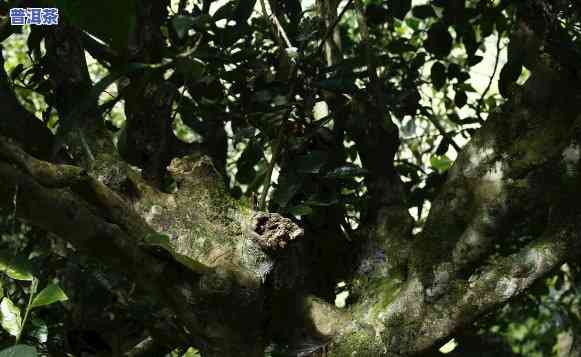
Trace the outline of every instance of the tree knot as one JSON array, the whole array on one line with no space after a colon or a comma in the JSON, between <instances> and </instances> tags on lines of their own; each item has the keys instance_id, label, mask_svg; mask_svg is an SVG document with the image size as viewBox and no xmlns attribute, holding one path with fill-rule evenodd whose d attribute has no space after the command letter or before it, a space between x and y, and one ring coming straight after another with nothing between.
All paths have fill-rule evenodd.
<instances>
[{"instance_id":1,"label":"tree knot","mask_svg":"<svg viewBox=\"0 0 581 357\"><path fill-rule=\"evenodd\" d=\"M253 217L252 227L255 234L254 239L259 246L266 251L274 251L285 248L289 242L304 235L304 230L291 220L276 213L256 212Z\"/></svg>"}]
</instances>

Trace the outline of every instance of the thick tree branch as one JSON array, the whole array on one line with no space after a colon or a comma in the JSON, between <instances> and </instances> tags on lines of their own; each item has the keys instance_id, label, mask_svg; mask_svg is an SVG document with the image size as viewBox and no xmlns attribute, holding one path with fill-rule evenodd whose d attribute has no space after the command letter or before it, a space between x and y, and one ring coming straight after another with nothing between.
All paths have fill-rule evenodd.
<instances>
[{"instance_id":1,"label":"thick tree branch","mask_svg":"<svg viewBox=\"0 0 581 357\"><path fill-rule=\"evenodd\" d=\"M428 350L448 336L486 312L522 292L534 282L580 252L579 237L579 208L570 202L577 202L581 194L578 174L581 154L579 110L575 104L581 93L581 88L567 70L551 64L550 56L535 60L531 77L522 89L516 91L510 103L503 108L503 112L494 114L462 152L448 175L447 184L433 204L426 226L411 251L408 279L404 281L389 268L389 261L380 246L368 256L364 277L355 278L354 285L360 283L359 300L351 309L353 324L341 324L335 337L333 350L338 356L343 351L356 350L366 356L378 355L393 356ZM525 233L539 238L522 248L514 241ZM497 246L516 249L516 253L504 257L492 256Z\"/></svg>"},{"instance_id":2,"label":"thick tree branch","mask_svg":"<svg viewBox=\"0 0 581 357\"><path fill-rule=\"evenodd\" d=\"M463 326L473 321L479 316L515 297L527 289L535 282L563 264L568 259L575 259L581 252L581 216L577 215L570 223L548 228L543 236L528 245L518 252L507 257L494 260L480 271L466 280L460 280L453 283L448 291L449 299L429 307L424 324L420 330L416 346L416 350L424 350L433 345L434 341L441 340ZM442 310L448 311L443 315Z\"/></svg>"},{"instance_id":3,"label":"thick tree branch","mask_svg":"<svg viewBox=\"0 0 581 357\"><path fill-rule=\"evenodd\" d=\"M215 188L220 186L218 177L207 164L198 165L184 161L172 163L172 170L182 189L181 196L170 196L146 190L142 181L133 182L143 199L135 202L133 207L143 214L143 219L115 193L80 169L70 166L53 165L30 157L7 139L0 138L2 153L0 157L0 175L3 183L0 194L4 206L10 206L16 192L17 212L20 217L65 239L82 253L97 257L105 263L125 273L136 282L139 288L136 296L129 291L125 292L126 296L148 297L157 308L153 311L167 311L165 329L172 331L178 340L198 346L211 355L231 356L234 350L244 349L251 356L263 350L260 339L263 303L261 281L267 273L261 264L271 264L267 257L260 258L261 243L265 246L287 244L280 239L296 238L296 234L279 228L279 232L256 228L267 223L270 218L252 223L252 212L244 213L236 206L212 206L225 200ZM145 221L156 227L157 231L173 237L171 251L156 248L156 241L150 242L156 233ZM231 216L232 221L223 225L207 221L223 215ZM249 328L246 319L239 319L246 314L254 318L255 327ZM180 325L188 327L188 334L173 329ZM144 316L144 321L155 321L159 318ZM166 226L166 218L172 220L173 227ZM201 259L204 264L193 261L194 257ZM257 269L256 275L250 269Z\"/></svg>"}]
</instances>

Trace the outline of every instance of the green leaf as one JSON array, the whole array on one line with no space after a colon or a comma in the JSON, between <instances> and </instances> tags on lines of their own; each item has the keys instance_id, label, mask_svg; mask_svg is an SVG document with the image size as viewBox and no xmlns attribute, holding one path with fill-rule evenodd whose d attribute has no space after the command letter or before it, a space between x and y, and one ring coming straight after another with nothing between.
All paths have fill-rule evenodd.
<instances>
[{"instance_id":1,"label":"green leaf","mask_svg":"<svg viewBox=\"0 0 581 357\"><path fill-rule=\"evenodd\" d=\"M30 54L37 58L41 58L41 42L44 38L47 32L46 29L41 26L32 26L29 36L27 40L27 47Z\"/></svg>"},{"instance_id":2,"label":"green leaf","mask_svg":"<svg viewBox=\"0 0 581 357\"><path fill-rule=\"evenodd\" d=\"M453 43L453 39L448 30L448 25L441 21L432 25L432 26L428 32L428 37L424 44L427 51L435 55L436 57L441 58L446 57L450 52L452 48Z\"/></svg>"},{"instance_id":3,"label":"green leaf","mask_svg":"<svg viewBox=\"0 0 581 357\"><path fill-rule=\"evenodd\" d=\"M256 0L239 0L238 3L235 13L235 19L238 25L242 24L247 22L248 19L252 13L253 10L256 2Z\"/></svg>"},{"instance_id":4,"label":"green leaf","mask_svg":"<svg viewBox=\"0 0 581 357\"><path fill-rule=\"evenodd\" d=\"M410 10L412 1L410 0L392 0L390 6L391 4L391 12L393 16L394 17L400 20L404 20L403 19Z\"/></svg>"},{"instance_id":5,"label":"green leaf","mask_svg":"<svg viewBox=\"0 0 581 357\"><path fill-rule=\"evenodd\" d=\"M257 140L252 140L245 148L240 157L238 161L239 165L249 165L253 166L258 163L258 162L263 156L263 149L261 144Z\"/></svg>"},{"instance_id":6,"label":"green leaf","mask_svg":"<svg viewBox=\"0 0 581 357\"><path fill-rule=\"evenodd\" d=\"M31 325L29 335L37 340L41 343L46 343L48 339L48 327L46 322L40 319L35 318L30 321Z\"/></svg>"},{"instance_id":7,"label":"green leaf","mask_svg":"<svg viewBox=\"0 0 581 357\"><path fill-rule=\"evenodd\" d=\"M474 55L473 56L469 56L467 59L467 64L470 66L474 66L479 63L483 60L483 58L482 56Z\"/></svg>"},{"instance_id":8,"label":"green leaf","mask_svg":"<svg viewBox=\"0 0 581 357\"><path fill-rule=\"evenodd\" d=\"M462 72L462 68L458 64L454 63L450 63L448 64L447 73L447 77L450 79L456 78L460 77Z\"/></svg>"},{"instance_id":9,"label":"green leaf","mask_svg":"<svg viewBox=\"0 0 581 357\"><path fill-rule=\"evenodd\" d=\"M398 53L396 54L407 52L413 52L417 51L416 47L415 47L409 43L411 42L407 39L397 39L392 41L388 44L387 48L390 53Z\"/></svg>"},{"instance_id":10,"label":"green leaf","mask_svg":"<svg viewBox=\"0 0 581 357\"><path fill-rule=\"evenodd\" d=\"M443 15L447 22L452 23L459 23L463 22L468 14L466 10L466 0L447 0Z\"/></svg>"},{"instance_id":11,"label":"green leaf","mask_svg":"<svg viewBox=\"0 0 581 357\"><path fill-rule=\"evenodd\" d=\"M442 88L445 84L447 79L446 74L446 67L440 62L436 62L432 65L430 73L433 86L438 90Z\"/></svg>"},{"instance_id":12,"label":"green leaf","mask_svg":"<svg viewBox=\"0 0 581 357\"><path fill-rule=\"evenodd\" d=\"M435 11L431 5L419 5L421 6L417 6L413 7L412 11L412 15L417 18L421 19L425 19L431 17L435 17L436 15Z\"/></svg>"},{"instance_id":13,"label":"green leaf","mask_svg":"<svg viewBox=\"0 0 581 357\"><path fill-rule=\"evenodd\" d=\"M12 71L10 75L10 79L13 81L19 77L25 68L23 64L21 63L19 63Z\"/></svg>"},{"instance_id":14,"label":"green leaf","mask_svg":"<svg viewBox=\"0 0 581 357\"><path fill-rule=\"evenodd\" d=\"M213 17L213 21L218 21L224 19L233 19L235 15L234 15L237 9L237 5L233 2L227 2L214 13Z\"/></svg>"},{"instance_id":15,"label":"green leaf","mask_svg":"<svg viewBox=\"0 0 581 357\"><path fill-rule=\"evenodd\" d=\"M194 18L193 17L193 22L192 27L198 30L204 30L208 28L210 21L211 23L212 18L210 15L206 14L201 14L201 15Z\"/></svg>"},{"instance_id":16,"label":"green leaf","mask_svg":"<svg viewBox=\"0 0 581 357\"><path fill-rule=\"evenodd\" d=\"M254 179L256 176L256 171L253 166L254 165L241 165L238 169L235 178L239 183L246 185L250 184Z\"/></svg>"},{"instance_id":17,"label":"green leaf","mask_svg":"<svg viewBox=\"0 0 581 357\"><path fill-rule=\"evenodd\" d=\"M61 288L56 284L50 284L47 286L35 296L31 305L30 308L33 308L52 304L56 302L69 300L67 296Z\"/></svg>"},{"instance_id":18,"label":"green leaf","mask_svg":"<svg viewBox=\"0 0 581 357\"><path fill-rule=\"evenodd\" d=\"M197 350L192 347L190 347L183 356L184 357L199 357L201 356L198 350Z\"/></svg>"},{"instance_id":19,"label":"green leaf","mask_svg":"<svg viewBox=\"0 0 581 357\"><path fill-rule=\"evenodd\" d=\"M173 67L175 68L176 72L180 74L189 81L196 80L200 79L203 75L205 71L205 64L201 61L195 58L185 58L179 57L175 59Z\"/></svg>"},{"instance_id":20,"label":"green leaf","mask_svg":"<svg viewBox=\"0 0 581 357\"><path fill-rule=\"evenodd\" d=\"M492 35L494 28L494 24L496 17L491 15L489 12L484 12L483 15L482 19L480 22L480 30L481 38L484 39L491 35Z\"/></svg>"},{"instance_id":21,"label":"green leaf","mask_svg":"<svg viewBox=\"0 0 581 357\"><path fill-rule=\"evenodd\" d=\"M517 81L522 71L522 66L520 63L513 61L508 61L503 67L500 72L498 85L500 94L506 98L510 96L511 92L511 88L513 84Z\"/></svg>"},{"instance_id":22,"label":"green leaf","mask_svg":"<svg viewBox=\"0 0 581 357\"><path fill-rule=\"evenodd\" d=\"M473 26L469 24L463 26L459 26L457 30L462 39L468 57L474 56L479 46Z\"/></svg>"},{"instance_id":23,"label":"green leaf","mask_svg":"<svg viewBox=\"0 0 581 357\"><path fill-rule=\"evenodd\" d=\"M418 31L420 23L420 22L417 18L411 17L407 19L406 18L405 22L408 27L415 31Z\"/></svg>"},{"instance_id":24,"label":"green leaf","mask_svg":"<svg viewBox=\"0 0 581 357\"><path fill-rule=\"evenodd\" d=\"M0 254L0 270L6 274L11 278L16 280L27 281L32 281L33 277L32 270L30 263L25 257L19 256L12 256L9 252L3 251Z\"/></svg>"},{"instance_id":25,"label":"green leaf","mask_svg":"<svg viewBox=\"0 0 581 357\"><path fill-rule=\"evenodd\" d=\"M36 348L31 346L25 345L15 345L0 351L0 357L37 357L38 355Z\"/></svg>"},{"instance_id":26,"label":"green leaf","mask_svg":"<svg viewBox=\"0 0 581 357\"><path fill-rule=\"evenodd\" d=\"M461 90L456 91L456 92L454 100L455 104L458 108L462 108L467 102L467 96L465 92Z\"/></svg>"},{"instance_id":27,"label":"green leaf","mask_svg":"<svg viewBox=\"0 0 581 357\"><path fill-rule=\"evenodd\" d=\"M13 336L17 336L20 332L22 327L22 320L20 310L8 297L4 297L0 303L0 323L4 330Z\"/></svg>"},{"instance_id":28,"label":"green leaf","mask_svg":"<svg viewBox=\"0 0 581 357\"><path fill-rule=\"evenodd\" d=\"M216 33L215 38L218 41L219 45L225 48L231 46L246 35L249 31L250 27L246 23L233 26L228 26L222 29L215 30Z\"/></svg>"},{"instance_id":29,"label":"green leaf","mask_svg":"<svg viewBox=\"0 0 581 357\"><path fill-rule=\"evenodd\" d=\"M452 163L452 161L446 156L432 156L430 160L430 163L433 168L440 172L443 172L449 169Z\"/></svg>"},{"instance_id":30,"label":"green leaf","mask_svg":"<svg viewBox=\"0 0 581 357\"><path fill-rule=\"evenodd\" d=\"M251 184L256 177L257 172L254 167L260 160L263 156L262 147L258 141L252 139L248 144L242 153L237 163L237 167L236 180L243 184Z\"/></svg>"},{"instance_id":31,"label":"green leaf","mask_svg":"<svg viewBox=\"0 0 581 357\"><path fill-rule=\"evenodd\" d=\"M264 164L259 164L258 169L256 172L254 180L249 184L248 185L246 192L247 194L251 192L258 192L258 188L264 183L268 167L264 161Z\"/></svg>"},{"instance_id":32,"label":"green leaf","mask_svg":"<svg viewBox=\"0 0 581 357\"><path fill-rule=\"evenodd\" d=\"M183 39L187 35L189 30L193 27L194 22L194 18L192 16L178 15L172 18L171 24L175 32L179 39Z\"/></svg>"}]
</instances>

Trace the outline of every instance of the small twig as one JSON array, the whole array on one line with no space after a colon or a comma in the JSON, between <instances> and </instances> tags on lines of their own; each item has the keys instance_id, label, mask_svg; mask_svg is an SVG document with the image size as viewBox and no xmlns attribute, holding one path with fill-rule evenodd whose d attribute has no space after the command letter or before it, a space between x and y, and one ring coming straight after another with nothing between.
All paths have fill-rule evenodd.
<instances>
[{"instance_id":1,"label":"small twig","mask_svg":"<svg viewBox=\"0 0 581 357\"><path fill-rule=\"evenodd\" d=\"M348 2L337 17L334 22L327 30L320 44L319 44L317 52L319 56L322 52L325 44L333 32L335 28L341 20L344 15L348 9L352 6L354 0L348 0Z\"/></svg>"},{"instance_id":2,"label":"small twig","mask_svg":"<svg viewBox=\"0 0 581 357\"><path fill-rule=\"evenodd\" d=\"M264 187L260 198L259 207L259 211L266 211L266 202L269 190L271 183L272 174L278 158L282 150L283 143L285 130L287 121L294 107L290 107L284 115L282 119L281 125L279 131L275 144L273 147L272 157L267 169L266 175L264 181ZM294 95L296 86L296 81L293 80L290 88L288 94L288 101L290 101ZM296 76L296 66L292 64L291 73L289 80Z\"/></svg>"},{"instance_id":3,"label":"small twig","mask_svg":"<svg viewBox=\"0 0 581 357\"><path fill-rule=\"evenodd\" d=\"M261 7L264 17L271 19L274 29L273 34L275 38L277 38L282 48L293 48L293 47L285 31L278 18L275 13L268 14L267 8L264 0L260 0ZM276 33L279 33L284 42L282 44Z\"/></svg>"},{"instance_id":4,"label":"small twig","mask_svg":"<svg viewBox=\"0 0 581 357\"><path fill-rule=\"evenodd\" d=\"M267 169L266 175L264 181L264 187L260 197L259 208L260 211L266 211L266 203L269 189L271 184L272 174L278 158L282 150L285 128L286 130L286 123L294 107L295 106L290 106L284 114L272 153L272 157ZM279 43L280 47L289 49L293 47L285 31L277 17L274 13L268 14L266 7L265 0L260 0L263 16L271 19L274 27L273 32L275 38ZM287 102L291 103L295 92L296 84L294 78L296 75L296 66L294 61L291 61L291 68L289 78L291 85L287 97ZM280 35L280 37L276 35L277 31Z\"/></svg>"},{"instance_id":5,"label":"small twig","mask_svg":"<svg viewBox=\"0 0 581 357\"><path fill-rule=\"evenodd\" d=\"M427 117L429 121L433 124L442 136L446 139L447 139L457 152L461 152L461 147L455 142L453 138L439 122L439 121L429 114Z\"/></svg>"},{"instance_id":6,"label":"small twig","mask_svg":"<svg viewBox=\"0 0 581 357\"><path fill-rule=\"evenodd\" d=\"M454 140L452 136L450 136L448 132L446 130L434 116L430 114L427 110L422 110L421 112L434 126L443 137L447 139L457 152L460 152L461 148ZM433 108L433 101L430 97L430 103L432 107ZM433 113L433 109L432 110Z\"/></svg>"},{"instance_id":7,"label":"small twig","mask_svg":"<svg viewBox=\"0 0 581 357\"><path fill-rule=\"evenodd\" d=\"M395 159L394 161L401 164L409 166L417 170L417 171L421 171L422 173L426 175L428 174L422 167L407 160L403 159Z\"/></svg>"},{"instance_id":8,"label":"small twig","mask_svg":"<svg viewBox=\"0 0 581 357\"><path fill-rule=\"evenodd\" d=\"M15 344L16 346L19 342L21 337L24 329L24 327L28 319L30 311L32 307L31 307L33 300L36 295L36 293L38 285L38 279L34 276L31 283L31 286L29 292L29 298L28 303L26 307L25 313L21 323L20 329L15 337Z\"/></svg>"},{"instance_id":9,"label":"small twig","mask_svg":"<svg viewBox=\"0 0 581 357\"><path fill-rule=\"evenodd\" d=\"M286 48L291 48L293 47L284 29L277 16L273 13L271 16L273 20L273 21L277 27L279 32L281 36L285 42L286 46Z\"/></svg>"},{"instance_id":10,"label":"small twig","mask_svg":"<svg viewBox=\"0 0 581 357\"><path fill-rule=\"evenodd\" d=\"M483 104L486 95L490 89L497 71L498 66L499 62L500 52L501 34L498 32L497 37L496 49L497 49L495 61L493 69L492 74L489 79L489 81L478 102L476 109L476 113L481 124L485 121L481 117L481 108Z\"/></svg>"}]
</instances>

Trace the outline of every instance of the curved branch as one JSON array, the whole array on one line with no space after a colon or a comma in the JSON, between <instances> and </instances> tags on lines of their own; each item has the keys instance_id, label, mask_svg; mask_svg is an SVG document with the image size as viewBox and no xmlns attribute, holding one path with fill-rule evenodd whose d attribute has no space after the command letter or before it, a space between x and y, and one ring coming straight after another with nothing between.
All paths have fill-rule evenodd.
<instances>
[{"instance_id":1,"label":"curved branch","mask_svg":"<svg viewBox=\"0 0 581 357\"><path fill-rule=\"evenodd\" d=\"M220 355L231 355L231 350L241 349L252 351L251 356L262 347L261 342L248 336L260 332L261 318L254 319L256 326L248 330L242 329L231 317L244 315L261 317L263 306L260 278L247 274L247 267L235 267L236 259L229 261L219 260L211 267L183 256L189 251L177 250L168 254L149 243L149 238L157 232L116 193L81 169L71 166L50 164L31 157L7 138L0 137L0 177L3 184L0 188L0 204L9 207L18 188L17 213L20 218L57 235L67 241L83 254L97 257L103 262L126 274L137 283L139 293L151 300L154 307L151 311L164 311L164 322L160 324L155 316L142 316L146 325L155 320L151 330L164 330L181 343L199 346ZM235 230L222 238L221 245L231 239L231 248L224 246L221 252L228 252L230 258L234 258L234 251L243 241ZM176 206L176 200L166 196L157 199L151 192L146 201L160 204L162 200ZM202 222L191 220L189 224L194 232L203 229ZM212 249L199 257L209 262L217 251ZM202 212L183 211L186 217L192 214L200 216ZM182 171L187 178L195 175L193 171ZM197 181L193 189L201 191L201 181ZM183 237L183 243L195 244L190 238ZM127 286L126 296L136 295ZM168 211L168 215L176 219L176 211ZM206 199L198 208L212 203ZM253 249L249 241L241 246ZM184 196L189 197L191 192L184 188ZM185 210L178 199L178 209ZM202 178L207 184L211 184L207 177ZM222 326L218 335L216 329L218 325ZM179 326L187 327L187 334Z\"/></svg>"}]
</instances>

